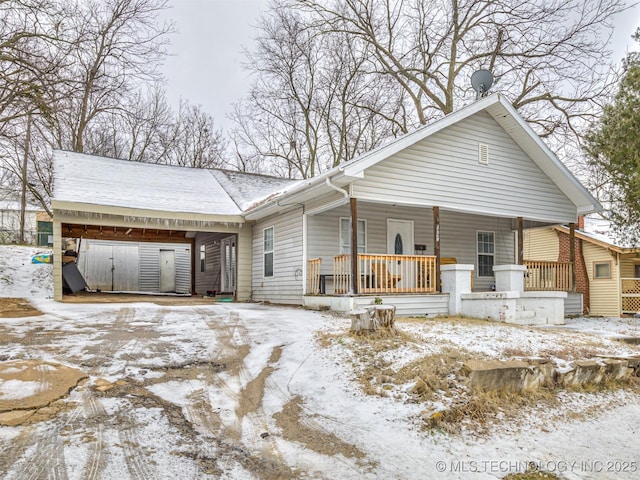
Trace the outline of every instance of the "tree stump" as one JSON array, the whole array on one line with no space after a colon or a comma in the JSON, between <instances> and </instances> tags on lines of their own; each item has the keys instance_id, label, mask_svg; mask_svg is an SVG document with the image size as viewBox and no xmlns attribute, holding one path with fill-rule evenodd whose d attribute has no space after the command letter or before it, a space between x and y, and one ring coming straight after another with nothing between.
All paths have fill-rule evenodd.
<instances>
[{"instance_id":1,"label":"tree stump","mask_svg":"<svg viewBox=\"0 0 640 480\"><path fill-rule=\"evenodd\" d=\"M371 333L383 328L387 330L395 332L395 315L396 307L392 305L375 305L361 310L355 310L350 312L351 323L351 331L355 333Z\"/></svg>"},{"instance_id":2,"label":"tree stump","mask_svg":"<svg viewBox=\"0 0 640 480\"><path fill-rule=\"evenodd\" d=\"M351 331L358 333L366 333L375 331L377 329L377 325L374 323L374 319L368 310L355 310L350 312L351 322L352 320Z\"/></svg>"},{"instance_id":3,"label":"tree stump","mask_svg":"<svg viewBox=\"0 0 640 480\"><path fill-rule=\"evenodd\" d=\"M374 317L378 326L395 332L395 317L396 307L393 305L375 305L368 308L371 316Z\"/></svg>"}]
</instances>

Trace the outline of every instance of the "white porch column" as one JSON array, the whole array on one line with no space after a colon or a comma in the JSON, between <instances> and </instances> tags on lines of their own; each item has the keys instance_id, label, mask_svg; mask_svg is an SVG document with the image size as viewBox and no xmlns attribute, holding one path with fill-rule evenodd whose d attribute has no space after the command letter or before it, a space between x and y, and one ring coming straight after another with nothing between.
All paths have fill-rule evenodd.
<instances>
[{"instance_id":1,"label":"white porch column","mask_svg":"<svg viewBox=\"0 0 640 480\"><path fill-rule=\"evenodd\" d=\"M473 274L474 264L453 264L449 265L441 265L442 293L449 293L449 315L457 315L462 313L462 306L461 295L472 291L471 286L471 275Z\"/></svg>"},{"instance_id":2,"label":"white porch column","mask_svg":"<svg viewBox=\"0 0 640 480\"><path fill-rule=\"evenodd\" d=\"M524 292L524 275L526 271L526 266L522 265L499 265L493 267L496 281L496 291L501 292L507 291Z\"/></svg>"},{"instance_id":3,"label":"white porch column","mask_svg":"<svg viewBox=\"0 0 640 480\"><path fill-rule=\"evenodd\" d=\"M237 238L237 254L236 267L237 271L236 296L237 300L244 301L251 299L252 285L252 229L250 225L244 224L238 229Z\"/></svg>"}]
</instances>

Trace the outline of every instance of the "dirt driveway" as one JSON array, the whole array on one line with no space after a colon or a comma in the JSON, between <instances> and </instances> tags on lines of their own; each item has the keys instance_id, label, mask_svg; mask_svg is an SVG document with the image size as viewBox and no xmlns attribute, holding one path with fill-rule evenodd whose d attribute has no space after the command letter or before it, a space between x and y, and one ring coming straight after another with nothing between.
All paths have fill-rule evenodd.
<instances>
[{"instance_id":1,"label":"dirt driveway","mask_svg":"<svg viewBox=\"0 0 640 480\"><path fill-rule=\"evenodd\" d=\"M293 441L312 452L366 464L363 453L325 430L312 418L301 422L302 399L287 388L292 378L273 379L285 345L271 345L268 330L278 327L279 319L264 320L264 306L207 305L171 306L138 303L117 305L52 305L51 310L38 317L0 319L0 391L9 392L10 375L26 367L20 362L32 360L39 362L41 375L22 383L24 401L14 392L13 408L6 407L5 418L17 418L12 426L0 426L0 478L111 479L206 478L283 478L316 477L300 468L289 467L275 438ZM48 400L36 409L26 400L59 382L46 374L60 364L82 373L72 377L70 395ZM278 404L265 408L262 402L266 391ZM284 334L284 341L299 342L301 338ZM290 316L308 313L291 308Z\"/></svg>"}]
</instances>

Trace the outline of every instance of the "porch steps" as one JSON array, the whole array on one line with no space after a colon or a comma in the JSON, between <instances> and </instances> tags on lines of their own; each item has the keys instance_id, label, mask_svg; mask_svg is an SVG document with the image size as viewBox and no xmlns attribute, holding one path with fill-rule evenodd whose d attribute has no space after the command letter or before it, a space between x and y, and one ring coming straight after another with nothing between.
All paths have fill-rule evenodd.
<instances>
[{"instance_id":1,"label":"porch steps","mask_svg":"<svg viewBox=\"0 0 640 480\"><path fill-rule=\"evenodd\" d=\"M513 323L521 325L533 325L546 324L546 320L544 319L537 318L536 312L525 309L519 306L516 312L515 319Z\"/></svg>"}]
</instances>

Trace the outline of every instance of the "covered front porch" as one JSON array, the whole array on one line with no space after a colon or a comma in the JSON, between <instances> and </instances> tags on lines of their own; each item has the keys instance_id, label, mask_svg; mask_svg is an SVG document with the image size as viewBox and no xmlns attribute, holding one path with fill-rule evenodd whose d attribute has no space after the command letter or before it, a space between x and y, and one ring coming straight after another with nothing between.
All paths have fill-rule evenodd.
<instances>
[{"instance_id":1,"label":"covered front porch","mask_svg":"<svg viewBox=\"0 0 640 480\"><path fill-rule=\"evenodd\" d=\"M306 248L304 305L311 307L324 307L344 311L379 301L396 305L400 315L445 315L449 313L449 292L443 290L442 272L444 266L463 265L469 266L465 275L471 292L496 292L495 267L506 265L522 265L523 292L571 291L574 285L572 262L525 265L523 258L522 228L541 223L521 217L512 218L440 209L362 201L351 198L340 205L322 211L306 213L304 235Z\"/></svg>"}]
</instances>

